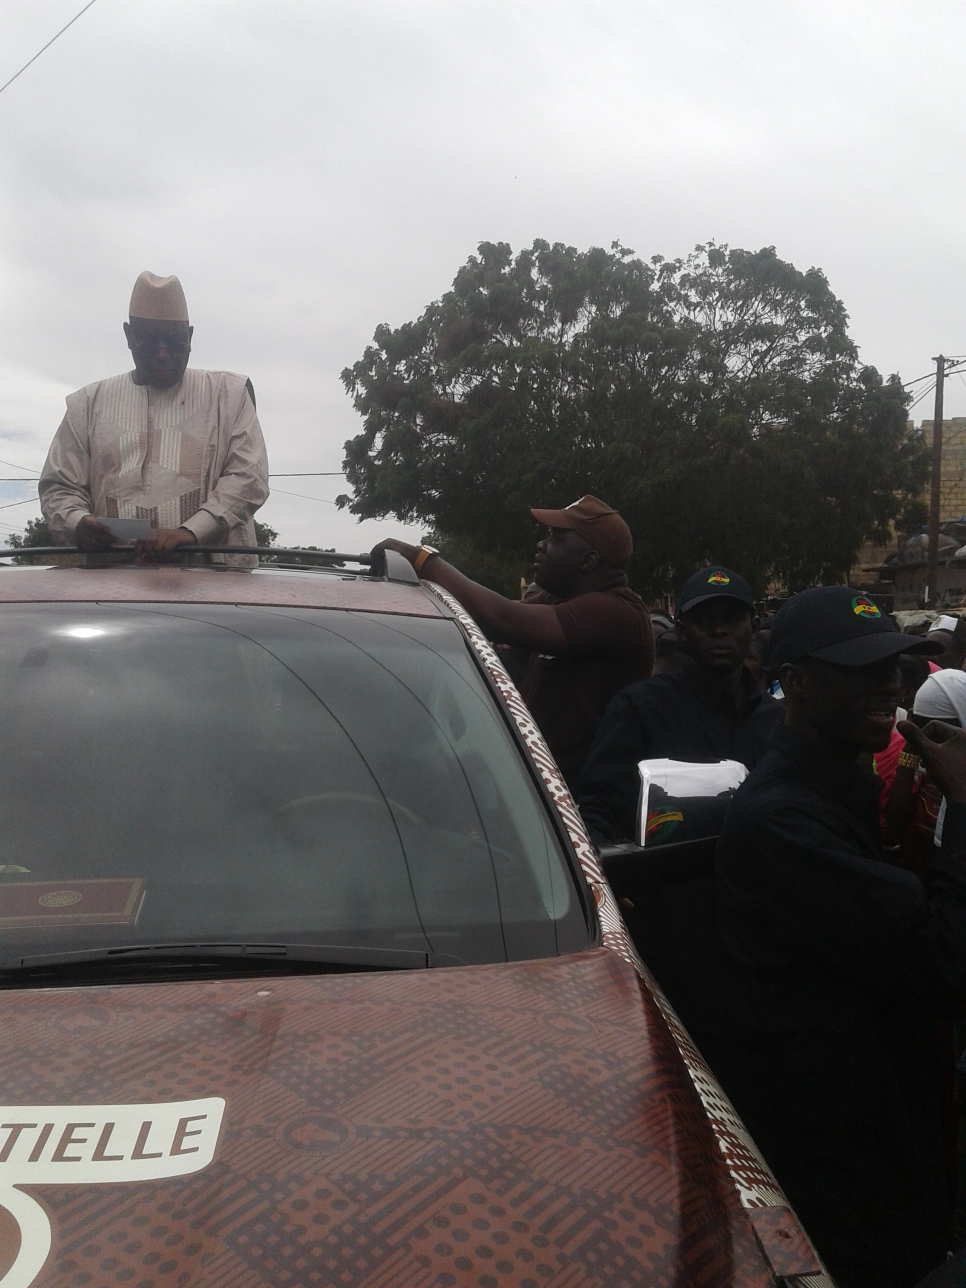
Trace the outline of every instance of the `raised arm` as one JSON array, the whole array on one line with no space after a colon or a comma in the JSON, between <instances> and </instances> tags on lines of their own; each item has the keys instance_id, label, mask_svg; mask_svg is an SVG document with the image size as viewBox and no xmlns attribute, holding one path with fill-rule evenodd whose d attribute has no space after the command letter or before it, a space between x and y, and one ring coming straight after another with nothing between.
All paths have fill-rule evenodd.
<instances>
[{"instance_id":1,"label":"raised arm","mask_svg":"<svg viewBox=\"0 0 966 1288\"><path fill-rule=\"evenodd\" d=\"M419 575L449 591L476 621L489 637L499 642L518 646L535 652L560 653L566 649L566 639L556 611L552 605L526 603L509 599L469 579L438 555L432 555L420 566ZM379 571L382 552L386 549L395 550L413 563L419 555L420 547L389 538L373 548L374 570Z\"/></svg>"}]
</instances>

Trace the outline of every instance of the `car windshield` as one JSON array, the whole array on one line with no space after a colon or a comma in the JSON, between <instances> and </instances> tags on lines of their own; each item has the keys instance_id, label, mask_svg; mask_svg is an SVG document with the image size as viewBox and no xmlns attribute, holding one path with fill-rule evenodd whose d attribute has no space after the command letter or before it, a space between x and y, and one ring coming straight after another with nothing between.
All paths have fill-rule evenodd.
<instances>
[{"instance_id":1,"label":"car windshield","mask_svg":"<svg viewBox=\"0 0 966 1288\"><path fill-rule=\"evenodd\" d=\"M451 621L319 610L153 605L34 604L4 606L0 618L0 959L131 943L226 941L337 944L413 949L476 963L545 956L587 945L589 932L575 882L540 795L459 630Z\"/></svg>"}]
</instances>

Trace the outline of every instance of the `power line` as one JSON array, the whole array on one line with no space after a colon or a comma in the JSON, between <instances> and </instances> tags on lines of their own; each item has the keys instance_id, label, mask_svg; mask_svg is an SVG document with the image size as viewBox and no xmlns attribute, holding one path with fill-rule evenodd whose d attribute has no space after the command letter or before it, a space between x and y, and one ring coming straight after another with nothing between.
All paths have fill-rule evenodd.
<instances>
[{"instance_id":1,"label":"power line","mask_svg":"<svg viewBox=\"0 0 966 1288\"><path fill-rule=\"evenodd\" d=\"M302 498L333 505L337 502L322 498L314 497L303 494L292 493L276 488L272 495L278 495L276 494Z\"/></svg>"},{"instance_id":2,"label":"power line","mask_svg":"<svg viewBox=\"0 0 966 1288\"><path fill-rule=\"evenodd\" d=\"M27 471L31 473L39 475L40 471L31 467L24 467L14 463L0 459L0 464L6 465L9 467Z\"/></svg>"},{"instance_id":3,"label":"power line","mask_svg":"<svg viewBox=\"0 0 966 1288\"><path fill-rule=\"evenodd\" d=\"M16 506L28 504L37 504L38 502L36 497L30 497L23 500L0 505L0 509L12 508Z\"/></svg>"},{"instance_id":4,"label":"power line","mask_svg":"<svg viewBox=\"0 0 966 1288\"><path fill-rule=\"evenodd\" d=\"M907 414L912 412L917 405L934 390L935 384L928 386L914 401L907 410Z\"/></svg>"},{"instance_id":5,"label":"power line","mask_svg":"<svg viewBox=\"0 0 966 1288\"><path fill-rule=\"evenodd\" d=\"M94 4L97 0L88 0L88 3L29 60L6 82L0 88L1 94L25 71L71 26Z\"/></svg>"},{"instance_id":6,"label":"power line","mask_svg":"<svg viewBox=\"0 0 966 1288\"><path fill-rule=\"evenodd\" d=\"M911 413L919 403L931 393L935 387L935 373L932 377L933 383L919 394L907 410L907 414ZM945 375L960 374L962 380L962 368L958 365L951 368L946 368Z\"/></svg>"},{"instance_id":7,"label":"power line","mask_svg":"<svg viewBox=\"0 0 966 1288\"><path fill-rule=\"evenodd\" d=\"M933 380L935 377L935 372L930 372L925 375L903 384L903 389L909 389L914 385L926 380ZM962 358L952 358L948 360L951 365L945 368L947 374L959 369L966 359Z\"/></svg>"}]
</instances>

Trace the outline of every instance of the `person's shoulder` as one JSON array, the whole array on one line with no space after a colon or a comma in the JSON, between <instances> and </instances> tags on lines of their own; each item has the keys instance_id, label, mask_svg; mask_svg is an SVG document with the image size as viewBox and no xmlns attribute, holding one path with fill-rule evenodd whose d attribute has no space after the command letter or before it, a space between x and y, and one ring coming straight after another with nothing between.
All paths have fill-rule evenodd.
<instances>
[{"instance_id":1,"label":"person's shoulder","mask_svg":"<svg viewBox=\"0 0 966 1288\"><path fill-rule=\"evenodd\" d=\"M240 392L245 390L249 381L249 377L243 374L229 371L194 368L188 367L185 372L184 379L208 383L213 386L222 386L227 389Z\"/></svg>"},{"instance_id":2,"label":"person's shoulder","mask_svg":"<svg viewBox=\"0 0 966 1288\"><path fill-rule=\"evenodd\" d=\"M647 613L647 608L643 600L639 594L631 589L627 584L603 588L599 593L610 595L622 599L641 611Z\"/></svg>"},{"instance_id":3,"label":"person's shoulder","mask_svg":"<svg viewBox=\"0 0 966 1288\"><path fill-rule=\"evenodd\" d=\"M209 404L219 403L226 409L229 420L235 420L246 409L249 402L254 406L254 394L250 378L243 374L229 371L187 368L183 377L189 398L195 397Z\"/></svg>"},{"instance_id":4,"label":"person's shoulder","mask_svg":"<svg viewBox=\"0 0 966 1288\"><path fill-rule=\"evenodd\" d=\"M138 388L132 380L132 371L94 381L68 394L65 401L72 412L82 408L91 408L95 402L108 398L125 395Z\"/></svg>"},{"instance_id":5,"label":"person's shoulder","mask_svg":"<svg viewBox=\"0 0 966 1288\"><path fill-rule=\"evenodd\" d=\"M788 759L775 745L768 745L761 759L750 769L746 778L738 789L735 800L740 796L743 803L755 801L765 796L774 789L782 789L794 776Z\"/></svg>"},{"instance_id":6,"label":"person's shoulder","mask_svg":"<svg viewBox=\"0 0 966 1288\"><path fill-rule=\"evenodd\" d=\"M637 707L644 707L668 697L673 697L684 690L677 672L668 672L641 679L622 688L612 701L621 698L625 704Z\"/></svg>"},{"instance_id":7,"label":"person's shoulder","mask_svg":"<svg viewBox=\"0 0 966 1288\"><path fill-rule=\"evenodd\" d=\"M591 600L598 604L602 602L612 605L617 605L650 621L647 608L641 597L627 586L618 586L598 588L576 598Z\"/></svg>"},{"instance_id":8,"label":"person's shoulder","mask_svg":"<svg viewBox=\"0 0 966 1288\"><path fill-rule=\"evenodd\" d=\"M747 777L737 790L729 808L723 835L731 839L738 833L758 830L767 823L773 824L792 816L806 817L811 820L823 814L823 804L819 794L796 770L794 765L780 749L772 745L750 770Z\"/></svg>"},{"instance_id":9,"label":"person's shoulder","mask_svg":"<svg viewBox=\"0 0 966 1288\"><path fill-rule=\"evenodd\" d=\"M754 715L758 718L765 719L769 721L783 720L785 711L784 703L770 694L762 693L755 704Z\"/></svg>"},{"instance_id":10,"label":"person's shoulder","mask_svg":"<svg viewBox=\"0 0 966 1288\"><path fill-rule=\"evenodd\" d=\"M562 618L583 623L594 623L599 631L612 632L621 645L625 644L624 632L632 625L650 631L650 619L645 605L637 594L625 587L618 586L595 589L580 593L560 603L554 605Z\"/></svg>"}]
</instances>

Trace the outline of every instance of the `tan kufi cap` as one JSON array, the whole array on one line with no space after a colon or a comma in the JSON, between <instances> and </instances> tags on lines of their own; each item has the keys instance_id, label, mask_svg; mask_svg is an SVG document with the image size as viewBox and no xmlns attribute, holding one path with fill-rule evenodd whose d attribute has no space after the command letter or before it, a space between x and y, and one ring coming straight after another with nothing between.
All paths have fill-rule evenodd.
<instances>
[{"instance_id":1,"label":"tan kufi cap","mask_svg":"<svg viewBox=\"0 0 966 1288\"><path fill-rule=\"evenodd\" d=\"M629 527L616 510L589 494L562 510L531 509L530 513L537 522L555 528L571 528L584 538L592 548L598 551L604 561L615 568L625 568L633 550L633 541Z\"/></svg>"},{"instance_id":2,"label":"tan kufi cap","mask_svg":"<svg viewBox=\"0 0 966 1288\"><path fill-rule=\"evenodd\" d=\"M185 296L178 276L161 277L145 271L140 274L135 283L130 302L130 317L169 322L188 322L188 312Z\"/></svg>"}]
</instances>

